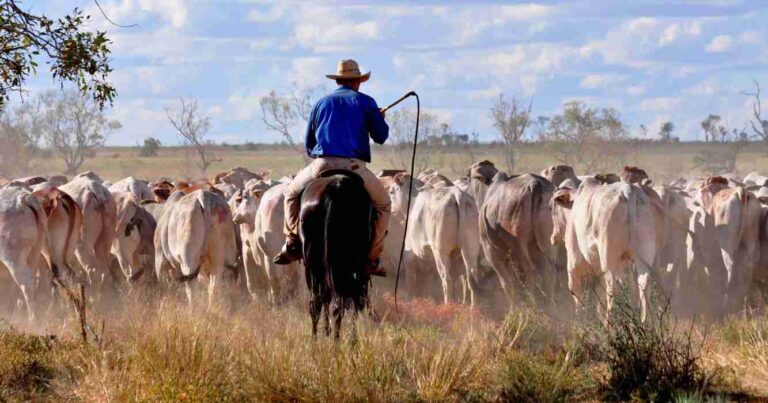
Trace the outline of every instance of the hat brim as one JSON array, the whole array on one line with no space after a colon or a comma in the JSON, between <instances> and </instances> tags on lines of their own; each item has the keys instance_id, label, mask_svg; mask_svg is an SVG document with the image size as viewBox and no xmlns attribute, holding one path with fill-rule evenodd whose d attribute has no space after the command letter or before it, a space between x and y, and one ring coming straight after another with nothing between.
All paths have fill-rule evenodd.
<instances>
[{"instance_id":1,"label":"hat brim","mask_svg":"<svg viewBox=\"0 0 768 403\"><path fill-rule=\"evenodd\" d=\"M329 79L336 80L342 79L340 80L351 79L360 79L360 82L364 82L368 80L370 78L371 72L367 72L367 73L359 75L341 75L329 74L325 76Z\"/></svg>"}]
</instances>

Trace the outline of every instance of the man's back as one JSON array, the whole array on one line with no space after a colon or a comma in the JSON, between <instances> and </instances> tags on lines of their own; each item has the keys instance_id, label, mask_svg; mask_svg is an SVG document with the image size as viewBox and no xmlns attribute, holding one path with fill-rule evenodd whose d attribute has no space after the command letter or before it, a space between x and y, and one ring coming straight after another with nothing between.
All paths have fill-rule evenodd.
<instances>
[{"instance_id":1,"label":"man's back","mask_svg":"<svg viewBox=\"0 0 768 403\"><path fill-rule=\"evenodd\" d=\"M313 157L335 157L356 158L367 162L371 160L369 140L369 136L377 143L382 144L388 138L388 126L381 115L374 99L367 95L345 86L340 86L332 93L322 98L313 108L307 130L305 142L308 154Z\"/></svg>"}]
</instances>

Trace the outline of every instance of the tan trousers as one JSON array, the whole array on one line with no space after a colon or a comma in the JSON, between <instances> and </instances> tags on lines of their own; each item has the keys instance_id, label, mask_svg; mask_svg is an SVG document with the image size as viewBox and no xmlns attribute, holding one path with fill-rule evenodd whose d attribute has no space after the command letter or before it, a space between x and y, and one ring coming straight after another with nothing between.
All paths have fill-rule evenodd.
<instances>
[{"instance_id":1,"label":"tan trousers","mask_svg":"<svg viewBox=\"0 0 768 403\"><path fill-rule=\"evenodd\" d=\"M288 237L296 238L298 233L301 194L304 188L323 171L337 169L347 170L355 173L361 177L372 201L376 216L375 224L371 248L368 257L373 260L378 259L382 252L385 237L391 213L391 201L387 191L375 174L368 170L364 161L356 159L331 157L320 157L315 159L307 166L301 170L287 187L284 192L285 223L284 232Z\"/></svg>"}]
</instances>

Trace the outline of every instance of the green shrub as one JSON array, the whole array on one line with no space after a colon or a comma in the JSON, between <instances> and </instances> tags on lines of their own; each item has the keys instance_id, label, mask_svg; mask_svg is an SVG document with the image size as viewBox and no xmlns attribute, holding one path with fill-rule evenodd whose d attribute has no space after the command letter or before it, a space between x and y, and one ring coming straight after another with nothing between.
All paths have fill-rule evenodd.
<instances>
[{"instance_id":1,"label":"green shrub","mask_svg":"<svg viewBox=\"0 0 768 403\"><path fill-rule=\"evenodd\" d=\"M640 399L646 401L670 401L676 396L700 393L707 389L707 377L701 365L700 344L693 339L693 328L681 329L671 325L668 308L654 309L649 307L647 320L643 324L640 312L632 303L628 289L624 286L614 298L612 309L605 323L595 328L592 333L599 358L608 365L609 374L605 388L606 398L610 400L619 400Z\"/></svg>"}]
</instances>

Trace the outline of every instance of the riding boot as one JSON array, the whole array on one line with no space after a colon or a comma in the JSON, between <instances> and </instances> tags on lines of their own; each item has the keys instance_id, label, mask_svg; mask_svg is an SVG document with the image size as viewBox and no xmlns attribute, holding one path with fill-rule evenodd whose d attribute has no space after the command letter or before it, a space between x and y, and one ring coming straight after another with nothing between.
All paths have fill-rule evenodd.
<instances>
[{"instance_id":1,"label":"riding boot","mask_svg":"<svg viewBox=\"0 0 768 403\"><path fill-rule=\"evenodd\" d=\"M365 267L365 272L369 275L373 276L386 277L387 274L385 269L380 265L380 259L376 259L374 260L370 260Z\"/></svg>"},{"instance_id":2,"label":"riding boot","mask_svg":"<svg viewBox=\"0 0 768 403\"><path fill-rule=\"evenodd\" d=\"M296 261L302 259L303 255L302 246L301 242L299 238L294 236L288 236L284 245L281 251L273 260L274 263L280 265L287 265Z\"/></svg>"}]
</instances>

